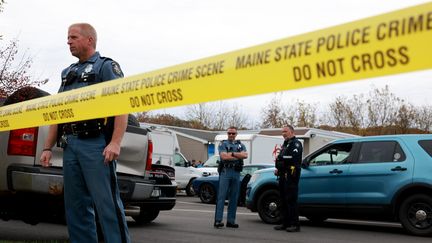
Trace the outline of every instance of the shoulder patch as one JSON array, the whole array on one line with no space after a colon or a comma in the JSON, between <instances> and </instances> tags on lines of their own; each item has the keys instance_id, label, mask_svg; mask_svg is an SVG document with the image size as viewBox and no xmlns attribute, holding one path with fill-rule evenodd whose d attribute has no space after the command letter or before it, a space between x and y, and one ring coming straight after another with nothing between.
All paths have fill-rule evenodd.
<instances>
[{"instance_id":1,"label":"shoulder patch","mask_svg":"<svg viewBox=\"0 0 432 243\"><path fill-rule=\"evenodd\" d=\"M119 76L123 77L123 73L118 63L114 61L112 61L112 69L115 74Z\"/></svg>"}]
</instances>

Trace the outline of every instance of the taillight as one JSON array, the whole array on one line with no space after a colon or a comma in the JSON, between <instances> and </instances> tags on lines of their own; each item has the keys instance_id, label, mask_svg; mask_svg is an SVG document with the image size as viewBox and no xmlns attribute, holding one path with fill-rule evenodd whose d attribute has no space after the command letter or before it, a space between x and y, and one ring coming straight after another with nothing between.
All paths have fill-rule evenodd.
<instances>
[{"instance_id":1,"label":"taillight","mask_svg":"<svg viewBox=\"0 0 432 243\"><path fill-rule=\"evenodd\" d=\"M37 141L38 133L38 127L28 128L15 130L11 130L9 135L8 148L8 152L7 150L8 155L16 155L31 156L35 156L36 152Z\"/></svg>"},{"instance_id":2,"label":"taillight","mask_svg":"<svg viewBox=\"0 0 432 243\"><path fill-rule=\"evenodd\" d=\"M148 140L148 151L146 165L146 171L150 171L152 167L152 158L153 148L153 144L151 140Z\"/></svg>"}]
</instances>

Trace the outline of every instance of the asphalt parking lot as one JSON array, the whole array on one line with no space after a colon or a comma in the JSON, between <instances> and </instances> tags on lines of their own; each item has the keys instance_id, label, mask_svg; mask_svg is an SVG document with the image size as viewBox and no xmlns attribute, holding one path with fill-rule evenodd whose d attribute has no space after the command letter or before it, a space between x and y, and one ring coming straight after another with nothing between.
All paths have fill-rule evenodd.
<instances>
[{"instance_id":1,"label":"asphalt parking lot","mask_svg":"<svg viewBox=\"0 0 432 243\"><path fill-rule=\"evenodd\" d=\"M399 224L362 221L330 220L320 225L314 225L302 218L302 231L298 233L290 233L273 230L273 226L263 223L256 214L243 207L238 207L237 222L241 225L239 229L226 228L218 229L213 228L214 209L215 205L201 203L198 197L188 197L180 192L174 209L169 211L162 211L157 219L148 225L137 225L132 219L128 218L129 231L133 242L177 242L181 243L192 242L214 243L227 242L249 243L260 242L327 242L331 243L356 242L380 243L385 242L399 243L414 242L430 242L430 238L417 237L406 234ZM43 223L33 226L24 223L20 221L0 221L0 242L68 242L68 236L66 226L57 224Z\"/></svg>"}]
</instances>

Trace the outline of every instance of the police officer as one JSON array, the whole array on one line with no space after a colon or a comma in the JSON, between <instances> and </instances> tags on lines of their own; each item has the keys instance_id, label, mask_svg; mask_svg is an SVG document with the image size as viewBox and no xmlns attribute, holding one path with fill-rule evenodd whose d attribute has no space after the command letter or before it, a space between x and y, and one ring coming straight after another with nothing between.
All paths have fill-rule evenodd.
<instances>
[{"instance_id":1,"label":"police officer","mask_svg":"<svg viewBox=\"0 0 432 243\"><path fill-rule=\"evenodd\" d=\"M245 146L239 140L235 140L237 133L237 127L230 127L227 131L228 139L221 142L218 148L221 161L220 160L218 169L219 173L219 188L217 197L214 226L216 228L220 228L224 226L224 222L222 224L225 199L227 198L227 192L229 192L228 198L229 202L228 205L227 222L226 227L237 228L240 226L236 223L236 214L240 185L240 173L243 168L243 160L248 157Z\"/></svg>"},{"instance_id":2,"label":"police officer","mask_svg":"<svg viewBox=\"0 0 432 243\"><path fill-rule=\"evenodd\" d=\"M299 232L300 230L298 206L298 185L300 176L302 155L303 150L301 142L295 137L294 128L290 125L282 127L282 135L285 139L280 152L276 159L276 168L275 173L278 177L279 181L279 188L281 199L281 208L282 224L274 227L275 230L285 230L288 232Z\"/></svg>"},{"instance_id":3,"label":"police officer","mask_svg":"<svg viewBox=\"0 0 432 243\"><path fill-rule=\"evenodd\" d=\"M120 153L120 144L127 126L127 115L121 115L107 119L96 119L49 126L50 127L41 157L41 164L46 167L50 165L50 160L52 156L51 149L56 142L64 149L63 156L64 188L65 211L70 241L78 243L87 242L98 242L96 230L95 215L96 211L104 236L105 242L117 243L122 242L130 242L123 206L120 197L115 170L116 166L116 160ZM124 77L118 64L110 58L101 57L99 53L95 51L97 39L96 31L91 25L84 23L70 25L68 32L68 43L71 54L78 58L78 62L71 65L62 72L62 82L59 92L75 89L109 80Z\"/></svg>"}]
</instances>

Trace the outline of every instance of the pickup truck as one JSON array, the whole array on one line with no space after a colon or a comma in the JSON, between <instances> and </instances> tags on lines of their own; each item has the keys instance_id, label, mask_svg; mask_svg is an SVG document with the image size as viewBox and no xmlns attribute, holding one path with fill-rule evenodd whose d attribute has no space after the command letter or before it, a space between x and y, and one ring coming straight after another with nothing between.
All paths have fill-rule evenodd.
<instances>
[{"instance_id":1,"label":"pickup truck","mask_svg":"<svg viewBox=\"0 0 432 243\"><path fill-rule=\"evenodd\" d=\"M53 148L52 166L48 168L42 167L39 160L49 126L42 126L15 130L0 132L0 218L5 220L12 219L20 219L27 223L34 224L44 220L60 219L64 218L62 156L62 148ZM134 123L128 126L121 145L121 152L117 166L118 181L121 197L125 207L126 216L130 216L138 223L149 223L158 216L160 210L169 210L174 207L176 200L176 185L174 181L174 170L166 167L152 168L152 156L153 146L150 131L136 126L137 122L130 116L129 124ZM5 101L4 105L47 95L47 93L35 88L25 88L14 93Z\"/></svg>"}]
</instances>

